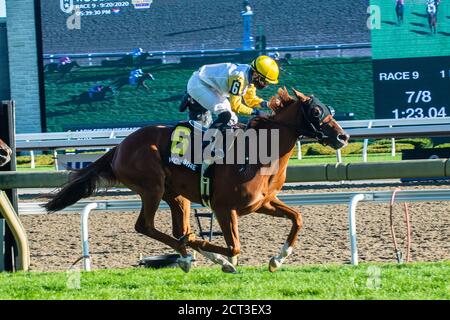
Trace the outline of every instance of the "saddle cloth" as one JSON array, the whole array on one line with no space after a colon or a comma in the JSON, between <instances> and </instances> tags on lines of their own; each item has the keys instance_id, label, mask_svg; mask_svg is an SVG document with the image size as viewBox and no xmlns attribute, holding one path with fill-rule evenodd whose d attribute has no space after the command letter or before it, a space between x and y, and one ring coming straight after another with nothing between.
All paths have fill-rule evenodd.
<instances>
[{"instance_id":1,"label":"saddle cloth","mask_svg":"<svg viewBox=\"0 0 450 320\"><path fill-rule=\"evenodd\" d=\"M210 202L212 191L212 185L211 180L215 164L210 158L203 159L204 150L209 146L213 150L221 149L220 147L216 149L209 143L203 141L203 136L208 129L204 127L198 122L190 120L191 121L178 123L174 128L171 134L170 146L165 157L165 164L172 165L181 166L200 175L200 189L203 205L210 207ZM226 146L225 152L234 146L234 139L228 143L224 143L222 147ZM222 150L222 157L224 157L224 150Z\"/></svg>"}]
</instances>

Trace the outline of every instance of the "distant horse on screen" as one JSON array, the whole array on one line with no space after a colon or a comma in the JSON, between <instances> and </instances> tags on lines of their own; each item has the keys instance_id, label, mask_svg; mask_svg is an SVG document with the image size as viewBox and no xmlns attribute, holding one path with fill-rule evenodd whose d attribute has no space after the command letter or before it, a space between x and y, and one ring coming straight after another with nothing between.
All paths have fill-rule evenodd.
<instances>
[{"instance_id":1,"label":"distant horse on screen","mask_svg":"<svg viewBox=\"0 0 450 320\"><path fill-rule=\"evenodd\" d=\"M112 83L111 86L115 88L115 90L119 90L120 89L126 85L129 85L136 86L136 90L142 87L148 91L151 89L146 85L145 81L148 80L154 81L155 77L150 73L146 73L136 79L134 84L130 82L130 77L124 77L120 78Z\"/></svg>"},{"instance_id":2,"label":"distant horse on screen","mask_svg":"<svg viewBox=\"0 0 450 320\"><path fill-rule=\"evenodd\" d=\"M50 73L54 73L57 72L61 74L61 76L58 80L58 81L62 80L65 76L71 72L74 67L81 68L81 66L75 61L71 61L71 62L64 64L54 63L50 63L44 66L44 72Z\"/></svg>"},{"instance_id":3,"label":"distant horse on screen","mask_svg":"<svg viewBox=\"0 0 450 320\"><path fill-rule=\"evenodd\" d=\"M106 100L106 95L109 93L113 94L114 92L111 86L106 86L101 88L102 89L98 92L91 92L87 91L82 93L78 95L72 96L72 97L71 103L74 103L78 105L85 104L89 104L89 106L92 106L92 102L98 101L102 101Z\"/></svg>"},{"instance_id":4,"label":"distant horse on screen","mask_svg":"<svg viewBox=\"0 0 450 320\"><path fill-rule=\"evenodd\" d=\"M146 60L151 55L147 52L146 52L136 57L136 56L131 55L126 55L119 59L115 60L102 60L101 65L104 67L134 67L141 68L144 64Z\"/></svg>"}]
</instances>

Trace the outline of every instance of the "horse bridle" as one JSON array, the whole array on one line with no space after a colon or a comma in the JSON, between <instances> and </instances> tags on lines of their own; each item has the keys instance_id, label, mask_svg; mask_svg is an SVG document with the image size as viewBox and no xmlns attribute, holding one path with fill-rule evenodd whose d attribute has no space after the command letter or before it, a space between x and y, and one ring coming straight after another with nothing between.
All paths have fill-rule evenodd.
<instances>
[{"instance_id":1,"label":"horse bridle","mask_svg":"<svg viewBox=\"0 0 450 320\"><path fill-rule=\"evenodd\" d=\"M311 130L297 129L299 136L305 136L317 139L321 143L323 143L323 140L327 138L324 132L323 127L329 123L333 118L335 112L333 108L324 104L317 98L313 96L309 96L309 101L305 103L302 103L301 111L304 119ZM299 113L297 111L297 118ZM300 122L300 119L297 120Z\"/></svg>"},{"instance_id":2,"label":"horse bridle","mask_svg":"<svg viewBox=\"0 0 450 320\"><path fill-rule=\"evenodd\" d=\"M277 124L294 130L299 137L308 137L316 139L318 142L323 144L325 139L329 137L323 131L324 125L328 124L332 120L335 113L333 108L324 104L317 98L313 96L309 96L310 99L305 103L300 102L302 107L298 108L296 114L296 124L288 124L275 121ZM301 122L301 115L309 127L309 129L300 129L297 124ZM300 108L301 112L298 111Z\"/></svg>"},{"instance_id":3,"label":"horse bridle","mask_svg":"<svg viewBox=\"0 0 450 320\"><path fill-rule=\"evenodd\" d=\"M295 124L286 123L275 121L272 117L264 118L258 117L266 121L268 121L287 128L294 130L297 136L302 137L307 137L316 139L319 143L324 144L324 140L328 138L323 129L324 125L326 125L333 119L335 112L333 108L324 104L317 98L313 96L309 96L310 99L304 103L300 102L302 107L297 108L295 119L296 119ZM309 129L300 129L298 124L302 121L301 116L304 119L309 127ZM300 108L301 112L298 111Z\"/></svg>"}]
</instances>

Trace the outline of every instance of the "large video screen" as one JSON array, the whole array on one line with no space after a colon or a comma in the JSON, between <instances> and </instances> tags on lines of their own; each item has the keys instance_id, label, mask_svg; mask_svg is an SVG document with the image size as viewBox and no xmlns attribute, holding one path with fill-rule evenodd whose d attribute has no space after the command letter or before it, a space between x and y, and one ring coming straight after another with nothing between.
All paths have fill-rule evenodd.
<instances>
[{"instance_id":1,"label":"large video screen","mask_svg":"<svg viewBox=\"0 0 450 320\"><path fill-rule=\"evenodd\" d=\"M261 97L268 99L275 94L278 86L294 87L307 94L313 94L334 107L339 114L353 114L355 119L369 119L374 117L371 48L350 50L306 51L279 51L277 56L276 48L299 46L370 43L370 32L366 23L369 0L356 1L340 0L334 1L226 0L36 0L41 28L44 108L47 131L62 131L86 129L141 126L153 123L168 123L186 119L187 115L177 110L190 76L202 65L221 62L250 63L260 52L278 57L281 68L280 84L258 92ZM244 15L249 9L252 13L249 29L254 50L244 51ZM264 46L276 49L264 51Z\"/></svg>"},{"instance_id":2,"label":"large video screen","mask_svg":"<svg viewBox=\"0 0 450 320\"><path fill-rule=\"evenodd\" d=\"M450 100L449 96L450 82L450 2L443 0L401 0L395 1L371 0L373 17L379 18L379 24L372 29L372 45L374 76L375 110L376 118L433 118L450 116Z\"/></svg>"}]
</instances>

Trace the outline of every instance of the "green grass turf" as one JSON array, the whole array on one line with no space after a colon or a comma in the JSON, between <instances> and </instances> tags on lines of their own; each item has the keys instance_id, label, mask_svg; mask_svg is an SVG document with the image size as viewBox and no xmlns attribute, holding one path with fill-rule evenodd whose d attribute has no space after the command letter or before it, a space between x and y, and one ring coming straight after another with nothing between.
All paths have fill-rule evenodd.
<instances>
[{"instance_id":1,"label":"green grass turf","mask_svg":"<svg viewBox=\"0 0 450 320\"><path fill-rule=\"evenodd\" d=\"M374 59L387 59L415 57L444 56L450 54L450 7L447 1L442 1L438 8L437 25L437 34L431 35L428 23L428 19L426 13L426 0L415 0L405 1L404 23L401 25L397 25L397 19L395 11L395 1L377 0L371 0L371 5L376 5L380 7L381 12L381 22L380 29L373 29L371 34L372 36L372 54Z\"/></svg>"},{"instance_id":2,"label":"green grass turf","mask_svg":"<svg viewBox=\"0 0 450 320\"><path fill-rule=\"evenodd\" d=\"M345 299L450 299L450 262L439 262L435 263L389 264L364 264L354 267L348 265L284 266L275 273L270 273L266 267L240 267L238 274L223 274L219 267L205 268L193 268L187 275L179 269L141 269L101 270L92 272L72 273L63 272L41 273L34 272L22 273L0 273L0 299L165 299L169 300L182 299Z\"/></svg>"},{"instance_id":3,"label":"green grass turf","mask_svg":"<svg viewBox=\"0 0 450 320\"><path fill-rule=\"evenodd\" d=\"M17 171L53 171L55 170L55 166L53 165L36 165L34 169L31 168L31 165L19 165L21 166L17 166Z\"/></svg>"},{"instance_id":4,"label":"green grass turf","mask_svg":"<svg viewBox=\"0 0 450 320\"><path fill-rule=\"evenodd\" d=\"M115 79L128 75L131 69L120 68L84 67L75 71L63 81L56 81L60 74L45 74L45 82L47 127L49 131L62 131L74 125L107 126L115 123L125 126L132 126L137 123L147 122L170 121L184 120L187 115L178 112L179 101L185 90L189 77L198 68L182 68L174 63L155 67L142 68L146 72L152 72L157 81L147 82L151 90L148 92L142 89L138 90L128 85L122 88L111 100L93 103L91 108L86 104L79 106L73 104L57 105L69 101L71 96L80 94L96 84L110 85ZM320 59L304 59L292 60L292 65L283 67L286 71L281 74L280 86L294 87L307 94L314 94L324 102L333 106L337 112L354 112L357 119L374 118L372 75L372 64L370 58L322 58ZM263 97L267 99L276 93L278 87L272 86L258 93Z\"/></svg>"}]
</instances>

